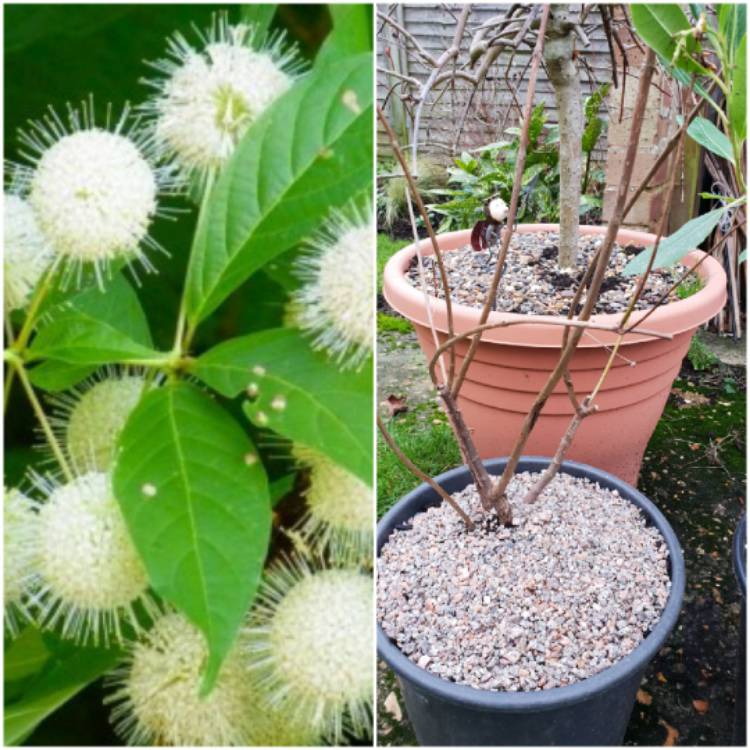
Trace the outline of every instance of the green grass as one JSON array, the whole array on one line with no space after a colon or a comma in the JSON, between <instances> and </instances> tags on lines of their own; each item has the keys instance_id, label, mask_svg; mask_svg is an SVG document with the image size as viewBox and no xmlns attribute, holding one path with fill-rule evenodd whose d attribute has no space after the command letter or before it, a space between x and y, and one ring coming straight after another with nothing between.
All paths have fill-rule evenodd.
<instances>
[{"instance_id":1,"label":"green grass","mask_svg":"<svg viewBox=\"0 0 750 750\"><path fill-rule=\"evenodd\" d=\"M378 311L377 316L377 329L379 333L386 332L411 333L413 329L410 323L404 318L392 316Z\"/></svg>"},{"instance_id":2,"label":"green grass","mask_svg":"<svg viewBox=\"0 0 750 750\"><path fill-rule=\"evenodd\" d=\"M382 294L382 280L384 268L387 262L396 252L404 247L407 243L403 240L393 240L386 234L382 233L378 233L377 238L377 274L378 292Z\"/></svg>"},{"instance_id":3,"label":"green grass","mask_svg":"<svg viewBox=\"0 0 750 750\"><path fill-rule=\"evenodd\" d=\"M462 464L458 448L445 416L434 403L422 404L390 421L388 428L402 451L421 469L431 477ZM378 445L378 517L382 516L399 499L418 485L419 481L407 470L379 436Z\"/></svg>"}]
</instances>

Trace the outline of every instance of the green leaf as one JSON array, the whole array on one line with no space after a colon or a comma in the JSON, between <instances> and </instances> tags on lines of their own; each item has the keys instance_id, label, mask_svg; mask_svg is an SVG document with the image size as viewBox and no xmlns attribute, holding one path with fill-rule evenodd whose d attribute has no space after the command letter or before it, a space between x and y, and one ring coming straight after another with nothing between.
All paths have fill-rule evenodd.
<instances>
[{"instance_id":1,"label":"green leaf","mask_svg":"<svg viewBox=\"0 0 750 750\"><path fill-rule=\"evenodd\" d=\"M30 360L44 358L57 360L74 365L98 365L118 361L123 362L148 359L160 356L150 345L151 340L147 321L135 291L122 276L118 274L103 292L95 287L82 292L47 314L29 349Z\"/></svg>"},{"instance_id":2,"label":"green leaf","mask_svg":"<svg viewBox=\"0 0 750 750\"><path fill-rule=\"evenodd\" d=\"M739 263L745 262L747 259L748 254L748 250L746 247L740 254L738 260Z\"/></svg>"},{"instance_id":3,"label":"green leaf","mask_svg":"<svg viewBox=\"0 0 750 750\"><path fill-rule=\"evenodd\" d=\"M746 89L747 84L746 35L743 34L737 53L734 74L731 79L728 103L728 112L730 125L735 139L740 142L746 138L747 114Z\"/></svg>"},{"instance_id":4,"label":"green leaf","mask_svg":"<svg viewBox=\"0 0 750 750\"><path fill-rule=\"evenodd\" d=\"M289 439L303 443L320 451L367 483L372 483L372 367L369 361L357 372L340 372L321 354L312 350L309 344L297 331L279 328L230 340L215 347L199 357L191 372L225 397L234 398L246 390L252 382L257 386L257 397L245 412L256 425L269 428ZM274 401L279 396L285 403L285 409L274 408Z\"/></svg>"},{"instance_id":5,"label":"green leaf","mask_svg":"<svg viewBox=\"0 0 750 750\"><path fill-rule=\"evenodd\" d=\"M119 439L120 450L114 471L114 488L131 534L155 590L185 614L204 633L210 651L203 680L204 693L211 689L256 591L269 543L271 515L266 473L257 458L257 451L244 430L227 412L193 385L173 384L147 393L130 417Z\"/></svg>"},{"instance_id":6,"label":"green leaf","mask_svg":"<svg viewBox=\"0 0 750 750\"><path fill-rule=\"evenodd\" d=\"M695 77L682 70L675 67L665 58L661 55L657 55L660 63L664 69L682 85L689 89L691 89L702 96L706 100L712 99L710 93L699 83L695 79ZM675 117L679 125L682 118L680 114Z\"/></svg>"},{"instance_id":7,"label":"green leaf","mask_svg":"<svg viewBox=\"0 0 750 750\"><path fill-rule=\"evenodd\" d=\"M95 372L97 368L94 366L73 364L56 360L46 360L28 370L28 374L31 381L38 388L51 392L58 392L67 389L84 380Z\"/></svg>"},{"instance_id":8,"label":"green leaf","mask_svg":"<svg viewBox=\"0 0 750 750\"><path fill-rule=\"evenodd\" d=\"M111 670L122 657L122 652L115 649L108 650L100 648L80 647L62 657L53 657L39 675L24 692L20 699L6 706L4 710L4 740L6 745L17 745L24 741L40 722L69 700L87 685Z\"/></svg>"},{"instance_id":9,"label":"green leaf","mask_svg":"<svg viewBox=\"0 0 750 750\"><path fill-rule=\"evenodd\" d=\"M36 627L29 625L6 647L4 654L4 678L7 683L27 678L39 672L49 660L51 655L45 644L42 634Z\"/></svg>"},{"instance_id":10,"label":"green leaf","mask_svg":"<svg viewBox=\"0 0 750 750\"><path fill-rule=\"evenodd\" d=\"M677 263L690 251L698 247L710 234L718 224L726 208L721 207L691 220L671 235L660 242L653 269L669 267ZM647 248L627 264L623 270L624 275L637 275L645 272L647 268L652 249Z\"/></svg>"},{"instance_id":11,"label":"green leaf","mask_svg":"<svg viewBox=\"0 0 750 750\"><path fill-rule=\"evenodd\" d=\"M240 15L242 22L254 26L253 36L250 42L252 46L259 47L263 42L270 27L277 10L277 4L248 4L240 6Z\"/></svg>"},{"instance_id":12,"label":"green leaf","mask_svg":"<svg viewBox=\"0 0 750 750\"><path fill-rule=\"evenodd\" d=\"M589 154L594 148L599 138L604 124L604 120L598 117L594 117L588 121L583 133L581 146L583 153Z\"/></svg>"},{"instance_id":13,"label":"green leaf","mask_svg":"<svg viewBox=\"0 0 750 750\"><path fill-rule=\"evenodd\" d=\"M720 131L712 122L702 117L697 117L688 125L687 133L700 145L714 153L732 162L733 162L733 155L731 143L725 134Z\"/></svg>"},{"instance_id":14,"label":"green leaf","mask_svg":"<svg viewBox=\"0 0 750 750\"><path fill-rule=\"evenodd\" d=\"M351 57L314 70L290 89L247 132L214 188L199 223L191 253L185 295L189 320L194 326L202 320L255 271L312 233L332 210L347 203L351 196L372 183L372 78L370 53Z\"/></svg>"},{"instance_id":15,"label":"green leaf","mask_svg":"<svg viewBox=\"0 0 750 750\"><path fill-rule=\"evenodd\" d=\"M329 4L329 10L333 23L333 28L324 42L316 59L316 66L338 60L344 57L372 50L372 6L363 4L352 5L348 4Z\"/></svg>"},{"instance_id":16,"label":"green leaf","mask_svg":"<svg viewBox=\"0 0 750 750\"><path fill-rule=\"evenodd\" d=\"M526 168L523 174L522 179L522 185L525 186L546 169L546 165L542 163L538 163Z\"/></svg>"},{"instance_id":17,"label":"green leaf","mask_svg":"<svg viewBox=\"0 0 750 750\"><path fill-rule=\"evenodd\" d=\"M647 5L637 4L630 6L631 17L636 30L645 43L671 64L685 71L705 74L705 69L689 56L697 50L697 42L691 35L687 35L681 53L674 59L678 46L675 34L691 29L691 24L678 4L653 4Z\"/></svg>"},{"instance_id":18,"label":"green leaf","mask_svg":"<svg viewBox=\"0 0 750 750\"><path fill-rule=\"evenodd\" d=\"M725 41L728 54L728 64L733 65L736 60L745 61L740 49L741 42L746 32L746 5L742 3L723 3L718 6L718 27Z\"/></svg>"}]
</instances>

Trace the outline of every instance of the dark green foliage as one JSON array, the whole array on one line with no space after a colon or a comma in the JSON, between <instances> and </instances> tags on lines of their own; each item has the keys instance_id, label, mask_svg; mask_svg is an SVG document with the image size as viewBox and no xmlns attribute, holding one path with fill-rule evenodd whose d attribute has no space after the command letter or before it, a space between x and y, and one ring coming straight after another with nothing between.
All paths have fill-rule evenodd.
<instances>
[{"instance_id":1,"label":"dark green foliage","mask_svg":"<svg viewBox=\"0 0 750 750\"><path fill-rule=\"evenodd\" d=\"M429 205L429 209L442 218L438 230L442 232L469 228L483 217L483 205L489 197L498 194L509 204L512 193L521 131L519 127L511 127L505 131L512 139L492 143L461 155L449 169L449 187L428 192L439 201ZM529 128L529 140L521 188L517 219L519 223L537 222L552 223L559 221L559 134L557 126L547 126L543 103L532 110ZM584 215L600 208L601 173L589 170L591 153L601 133L604 122L597 114L608 89L607 83L586 100L582 148L586 156L586 167L583 181L580 212Z\"/></svg>"}]
</instances>

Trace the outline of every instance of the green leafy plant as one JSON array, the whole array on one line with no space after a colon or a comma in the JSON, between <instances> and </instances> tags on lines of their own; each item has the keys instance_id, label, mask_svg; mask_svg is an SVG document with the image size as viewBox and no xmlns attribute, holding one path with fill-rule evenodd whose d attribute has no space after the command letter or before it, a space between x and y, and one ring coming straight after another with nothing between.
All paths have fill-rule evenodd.
<instances>
[{"instance_id":1,"label":"green leafy plant","mask_svg":"<svg viewBox=\"0 0 750 750\"><path fill-rule=\"evenodd\" d=\"M321 12L330 31L306 57L286 35L276 6L264 5L214 15L206 32L173 36L155 68L151 95L132 112L101 118L92 98L65 117L52 113L21 134L23 161L10 166L5 197L6 405L19 420L30 405L43 443L39 459L23 460L5 499L6 589L6 743L21 744L50 715L92 682L108 673L105 701L118 734L128 742L173 745L296 745L366 737L371 709L371 627L351 627L343 660L328 652L337 639L329 613L307 600L304 611L319 624L315 639L301 642L306 628L286 634L286 648L304 651L310 673L337 688L336 697L318 703L310 675L274 674L273 686L263 679L251 624L260 618L257 592L274 586L280 569L343 577L355 584L326 590L326 607L369 614L371 593L372 423L372 266L375 234L369 208L372 178L371 8L335 5ZM198 207L194 232L159 255L164 214L190 226L190 207ZM271 629L307 578L300 573L263 611L263 623ZM158 270L162 285L132 283L136 262L148 273ZM284 519L280 534L271 535L275 506ZM6 450L22 456L23 441L15 434ZM25 43L19 29L9 24L18 46ZM177 304L161 308L160 295ZM291 559L279 556L291 542Z\"/></svg>"},{"instance_id":2,"label":"green leafy plant","mask_svg":"<svg viewBox=\"0 0 750 750\"><path fill-rule=\"evenodd\" d=\"M691 6L692 23L680 5L661 5L632 5L631 12L634 26L641 37L657 54L664 68L681 84L691 89L703 99L715 118L714 122L702 116L695 117L688 127L687 134L696 142L728 165L731 178L723 195L703 196L718 202L720 206L689 221L659 244L653 268L667 267L676 263L689 251L704 242L725 217L745 206L744 144L746 137L746 5L720 4L715 21L702 6ZM623 272L632 275L644 273L652 251L648 250L633 258ZM712 86L719 93L718 98L711 90Z\"/></svg>"},{"instance_id":3,"label":"green leafy plant","mask_svg":"<svg viewBox=\"0 0 750 750\"><path fill-rule=\"evenodd\" d=\"M686 299L695 294L703 287L703 282L697 275L692 274L686 278L675 290L676 295L681 299Z\"/></svg>"},{"instance_id":4,"label":"green leafy plant","mask_svg":"<svg viewBox=\"0 0 750 750\"><path fill-rule=\"evenodd\" d=\"M439 232L470 228L483 217L484 204L492 195L499 195L507 204L510 200L520 139L520 128L512 127L505 130L511 140L492 143L462 154L449 169L449 188L430 190L429 194L442 201L428 205L429 210L442 217L438 228ZM522 182L518 213L518 222L555 222L559 220L559 135L557 127L547 125L544 103L534 107L529 126L529 142ZM603 176L600 170L591 169L592 152L606 122L597 114L609 87L606 83L586 100L584 107L584 127L582 145L586 165L582 186L581 213L585 214L601 208L600 188Z\"/></svg>"},{"instance_id":5,"label":"green leafy plant","mask_svg":"<svg viewBox=\"0 0 750 750\"><path fill-rule=\"evenodd\" d=\"M697 371L702 371L710 369L717 365L719 361L715 354L695 335L691 341L687 356L693 368Z\"/></svg>"}]
</instances>

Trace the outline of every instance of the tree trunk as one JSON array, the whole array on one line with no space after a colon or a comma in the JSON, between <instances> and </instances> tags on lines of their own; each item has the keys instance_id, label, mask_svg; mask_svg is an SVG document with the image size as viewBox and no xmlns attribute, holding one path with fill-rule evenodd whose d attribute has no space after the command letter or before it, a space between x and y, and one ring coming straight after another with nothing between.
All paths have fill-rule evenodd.
<instances>
[{"instance_id":1,"label":"tree trunk","mask_svg":"<svg viewBox=\"0 0 750 750\"><path fill-rule=\"evenodd\" d=\"M547 37L544 48L544 58L549 78L554 87L559 120L560 220L559 267L564 268L576 267L579 221L579 210L581 186L581 144L583 121L581 88L576 64L574 59L575 41L574 19L577 15L577 5L552 5L547 30Z\"/></svg>"}]
</instances>

